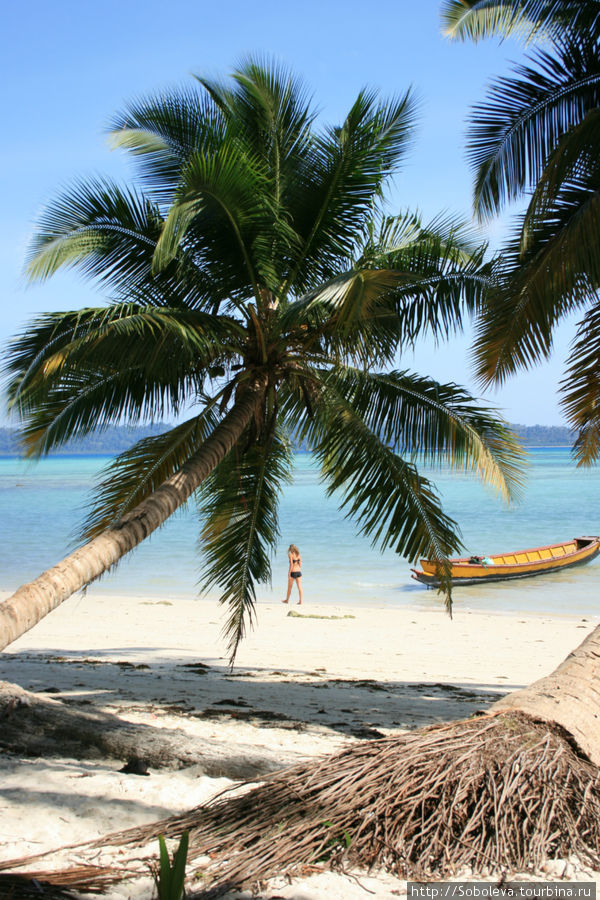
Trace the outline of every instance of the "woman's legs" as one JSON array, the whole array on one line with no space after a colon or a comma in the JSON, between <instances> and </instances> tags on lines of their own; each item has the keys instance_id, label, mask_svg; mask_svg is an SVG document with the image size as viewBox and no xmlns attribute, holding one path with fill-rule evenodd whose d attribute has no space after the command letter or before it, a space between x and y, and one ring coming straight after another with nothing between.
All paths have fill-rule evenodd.
<instances>
[{"instance_id":1,"label":"woman's legs","mask_svg":"<svg viewBox=\"0 0 600 900\"><path fill-rule=\"evenodd\" d=\"M288 604L291 593L293 582L291 575L288 575L288 583L287 594L286 599L282 602Z\"/></svg>"},{"instance_id":2,"label":"woman's legs","mask_svg":"<svg viewBox=\"0 0 600 900\"><path fill-rule=\"evenodd\" d=\"M302 604L303 595L302 586L301 581L302 583L302 576L299 577L295 579L297 585L299 596L298 605ZM288 596L289 598L289 593Z\"/></svg>"}]
</instances>

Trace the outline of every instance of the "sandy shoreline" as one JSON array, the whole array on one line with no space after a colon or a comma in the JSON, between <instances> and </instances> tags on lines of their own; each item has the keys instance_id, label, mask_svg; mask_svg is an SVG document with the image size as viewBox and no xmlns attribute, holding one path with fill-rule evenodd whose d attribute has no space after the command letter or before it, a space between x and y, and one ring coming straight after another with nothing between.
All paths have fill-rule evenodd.
<instances>
[{"instance_id":1,"label":"sandy shoreline","mask_svg":"<svg viewBox=\"0 0 600 900\"><path fill-rule=\"evenodd\" d=\"M0 679L82 706L117 712L121 717L157 727L176 727L197 738L239 743L299 758L332 752L356 740L463 717L487 707L497 698L550 672L598 623L599 617L542 616L459 612L452 621L443 613L408 608L382 609L335 606L259 604L257 626L242 643L233 672L228 665L226 648L221 636L223 611L212 603L186 600L118 598L92 593L69 600L0 656ZM94 837L189 808L209 798L229 783L226 779L208 778L196 768L153 772L149 778L122 774L117 760L23 759L9 753L0 761L0 860ZM365 896L365 890L346 878L326 874L306 883L278 886L278 896L304 898ZM393 878L362 880L378 897L395 897L404 885ZM114 889L113 897L150 897L149 883L135 889Z\"/></svg>"}]
</instances>

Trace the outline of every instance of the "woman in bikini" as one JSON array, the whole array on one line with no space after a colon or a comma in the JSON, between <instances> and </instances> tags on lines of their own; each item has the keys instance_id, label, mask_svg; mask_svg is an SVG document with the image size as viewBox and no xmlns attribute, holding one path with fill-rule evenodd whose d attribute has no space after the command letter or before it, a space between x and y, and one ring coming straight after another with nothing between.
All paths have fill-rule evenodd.
<instances>
[{"instance_id":1,"label":"woman in bikini","mask_svg":"<svg viewBox=\"0 0 600 900\"><path fill-rule=\"evenodd\" d=\"M288 551L289 566L288 573L288 586L286 599L282 602L288 604L294 582L296 583L298 590L299 597L298 604L302 604L303 593L302 590L302 579L301 566L302 562L300 552L298 548L295 544L290 544Z\"/></svg>"}]
</instances>

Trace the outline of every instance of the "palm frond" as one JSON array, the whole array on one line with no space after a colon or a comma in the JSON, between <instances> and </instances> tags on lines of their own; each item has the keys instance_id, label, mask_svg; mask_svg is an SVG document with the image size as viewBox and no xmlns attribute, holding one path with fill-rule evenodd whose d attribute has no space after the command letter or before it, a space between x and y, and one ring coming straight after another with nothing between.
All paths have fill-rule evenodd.
<instances>
[{"instance_id":1,"label":"palm frond","mask_svg":"<svg viewBox=\"0 0 600 900\"><path fill-rule=\"evenodd\" d=\"M203 214L219 228L226 231L229 256L233 245L246 270L246 280L253 286L256 282L256 274L251 254L251 240L253 228L265 211L256 198L263 195L261 180L261 171L257 160L251 158L239 148L227 142L210 156L198 153L191 158L182 173L176 199L171 208L155 250L153 272L159 272L173 260L185 239L191 224ZM193 237L201 239L208 229L201 228L198 223Z\"/></svg>"},{"instance_id":2,"label":"palm frond","mask_svg":"<svg viewBox=\"0 0 600 900\"><path fill-rule=\"evenodd\" d=\"M360 532L370 537L373 544L385 549L389 547L412 561L423 555L438 560L442 566L449 556L461 547L457 524L444 514L439 497L430 481L419 473L414 463L404 459L367 425L363 418L329 380L328 374L323 373L319 390L314 393L313 416L302 419L296 411L295 418L298 425L298 437L307 440L320 462L329 495L338 492L342 493L341 507L360 526ZM294 400L290 396L289 403L293 406Z\"/></svg>"},{"instance_id":3,"label":"palm frond","mask_svg":"<svg viewBox=\"0 0 600 900\"><path fill-rule=\"evenodd\" d=\"M6 368L10 375L9 403L24 419L23 439L29 453L41 454L67 440L124 418L133 422L175 413L186 399L192 399L200 391L212 365L234 358L239 349L239 326L231 320L194 311L144 309L131 303L112 307L46 315L12 344Z\"/></svg>"},{"instance_id":4,"label":"palm frond","mask_svg":"<svg viewBox=\"0 0 600 900\"><path fill-rule=\"evenodd\" d=\"M42 214L35 237L31 245L26 273L30 280L45 280L61 268L76 267L85 274L113 287L116 294L123 293L128 297L141 294L145 297L145 304L217 309L228 295L230 284L209 276L197 255L182 251L174 261L159 273L151 272L154 254L164 223L157 207L141 194L124 190L108 181L91 180L87 182L75 184Z\"/></svg>"},{"instance_id":5,"label":"palm frond","mask_svg":"<svg viewBox=\"0 0 600 900\"><path fill-rule=\"evenodd\" d=\"M158 210L142 195L134 191L125 190L107 180L96 179L76 183L48 208L41 216L30 249L27 274L31 280L45 280L60 268L77 266L83 273L107 283L118 284L135 282L149 273L155 246L162 230L163 222Z\"/></svg>"},{"instance_id":6,"label":"palm frond","mask_svg":"<svg viewBox=\"0 0 600 900\"><path fill-rule=\"evenodd\" d=\"M362 253L356 264L357 268L367 264L374 266L379 270L393 270L400 276L395 289L390 296L400 320L399 339L402 345L428 333L437 339L449 337L462 328L465 315L474 313L479 307L490 283L489 267L484 262L487 245L475 241L475 236L462 220L446 215L437 217L425 224L419 215L407 214L400 217L384 218L379 234L372 236L362 248Z\"/></svg>"},{"instance_id":7,"label":"palm frond","mask_svg":"<svg viewBox=\"0 0 600 900\"><path fill-rule=\"evenodd\" d=\"M585 116L586 112L600 105L600 62L594 41L585 36L577 40L566 39L555 47L553 53L541 52L534 56L535 66L516 66L514 76L497 79L492 85L485 103L474 106L468 137L468 155L475 173L474 207L481 220L495 214L505 205L537 182L544 169L548 157L562 136Z\"/></svg>"},{"instance_id":8,"label":"palm frond","mask_svg":"<svg viewBox=\"0 0 600 900\"><path fill-rule=\"evenodd\" d=\"M20 432L20 438L26 456L39 457L62 445L69 440L81 437L112 424L119 424L124 421L131 425L156 420L163 420L179 414L184 404L193 401L199 391L194 384L176 384L157 375L153 381L140 369L88 370L83 366L52 388L46 390L43 397L38 397Z\"/></svg>"},{"instance_id":9,"label":"palm frond","mask_svg":"<svg viewBox=\"0 0 600 900\"><path fill-rule=\"evenodd\" d=\"M600 344L600 309L597 300L579 324L569 357L567 372L560 386L562 397L561 404L568 422L575 431L576 435L573 451L580 466L588 466L598 461L600 454Z\"/></svg>"},{"instance_id":10,"label":"palm frond","mask_svg":"<svg viewBox=\"0 0 600 900\"><path fill-rule=\"evenodd\" d=\"M198 449L217 424L218 417L212 405L208 404L202 413L159 435L143 439L110 462L103 472L95 486L87 517L82 529L81 539L89 540L102 532L149 496L184 464Z\"/></svg>"},{"instance_id":11,"label":"palm frond","mask_svg":"<svg viewBox=\"0 0 600 900\"><path fill-rule=\"evenodd\" d=\"M176 239L167 259L157 264L175 217L183 211L176 205L162 245L159 241L165 230L165 223L156 207L140 194L124 191L112 183L97 180L74 185L41 216L38 231L31 247L27 275L32 280L44 280L62 267L77 267L85 274L113 287L117 295L144 296L146 300L162 306L219 309L220 305L235 303L237 297L248 297L248 259L240 259L239 222L231 222L228 208L219 207L219 198L207 201L204 218L199 217L201 199L191 191L197 202L197 227L192 240L181 246ZM250 210L256 222L258 187L256 180L246 191L246 227ZM258 247L260 240L256 232L245 236L248 255L252 250L252 240ZM219 172L220 183L215 189L224 187L228 174ZM220 160L228 154L223 149ZM271 283L279 277L271 276ZM218 160L212 163L218 169Z\"/></svg>"},{"instance_id":12,"label":"palm frond","mask_svg":"<svg viewBox=\"0 0 600 900\"><path fill-rule=\"evenodd\" d=\"M566 185L578 183L598 167L597 149L600 144L600 108L594 108L587 112L581 121L570 129L559 141L549 156L533 191L523 223L522 249L527 250L529 234L534 234L537 226L552 212L551 208Z\"/></svg>"},{"instance_id":13,"label":"palm frond","mask_svg":"<svg viewBox=\"0 0 600 900\"><path fill-rule=\"evenodd\" d=\"M467 391L454 384L445 384L404 371L392 371L380 374L336 366L327 378L327 386L333 385L337 394L345 397L370 430L403 456L418 453L424 464L443 464L468 473L476 473L482 481L503 495L506 500L518 500L523 484L523 453L514 434L496 411L481 407Z\"/></svg>"},{"instance_id":14,"label":"palm frond","mask_svg":"<svg viewBox=\"0 0 600 900\"><path fill-rule=\"evenodd\" d=\"M110 139L113 146L130 152L138 164L142 181L159 204L170 204L173 200L182 170L191 156L198 152L210 153L216 151L225 138L226 124L215 105L207 96L202 96L197 90L181 89L159 94L144 100L131 103L111 122Z\"/></svg>"},{"instance_id":15,"label":"palm frond","mask_svg":"<svg viewBox=\"0 0 600 900\"><path fill-rule=\"evenodd\" d=\"M594 301L600 275L600 245L597 237L600 227L600 180L598 175L589 176L578 183L564 185L542 221L533 229L529 227L524 251L521 227L517 229L501 260L496 265L497 286L488 296L477 323L474 349L478 374L483 384L502 383L510 375L548 356L552 350L553 330L557 322L565 315Z\"/></svg>"},{"instance_id":16,"label":"palm frond","mask_svg":"<svg viewBox=\"0 0 600 900\"><path fill-rule=\"evenodd\" d=\"M357 245L356 265L379 263L383 258L387 261L396 254L412 250L416 247L435 247L434 254L457 264L471 262L475 257L480 258L485 249L473 227L462 219L447 213L439 214L429 221L424 223L421 213L409 210L394 216L383 214L380 210L375 210L371 219L366 225Z\"/></svg>"},{"instance_id":17,"label":"palm frond","mask_svg":"<svg viewBox=\"0 0 600 900\"><path fill-rule=\"evenodd\" d=\"M301 242L282 291L285 296L292 284L297 292L313 289L322 279L329 279L340 270L340 259L347 259L358 234L372 214L373 204L380 196L385 181L397 171L410 143L417 105L410 90L390 103L378 103L375 92L361 91L341 127L328 127L322 135L315 135L312 152L305 155L304 166L297 175L290 198L295 210L294 226Z\"/></svg>"},{"instance_id":18,"label":"palm frond","mask_svg":"<svg viewBox=\"0 0 600 900\"><path fill-rule=\"evenodd\" d=\"M284 66L258 56L249 56L232 73L233 87L207 78L196 76L222 114L230 129L249 149L252 154L264 160L272 181L272 196L278 202L286 195L288 177L295 172L298 161L311 144L311 126L317 114L310 107L310 99L303 82Z\"/></svg>"},{"instance_id":19,"label":"palm frond","mask_svg":"<svg viewBox=\"0 0 600 900\"><path fill-rule=\"evenodd\" d=\"M342 358L353 359L367 365L375 361L392 360L398 348L413 342L417 336L429 332L436 338L445 338L462 327L464 315L478 309L490 282L488 267L482 263L486 245L475 245L461 223L448 218L435 220L424 227L419 216L408 215L401 217L384 219L379 233L371 229L365 233L354 268L342 273L289 305L282 316L283 328L289 329L305 327L321 335L329 348Z\"/></svg>"},{"instance_id":20,"label":"palm frond","mask_svg":"<svg viewBox=\"0 0 600 900\"><path fill-rule=\"evenodd\" d=\"M346 272L324 284L317 290L290 304L282 315L282 324L286 331L301 328L310 329L309 335L312 340L319 334L324 344L334 354L359 360L366 365L375 360L392 359L397 348L399 337L399 322L392 296L399 283L407 278L404 274L391 271L364 268Z\"/></svg>"},{"instance_id":21,"label":"palm frond","mask_svg":"<svg viewBox=\"0 0 600 900\"><path fill-rule=\"evenodd\" d=\"M26 331L9 345L4 371L10 378L8 390L9 404L25 413L36 403L38 392L56 385L81 363L89 368L103 368L108 372L119 366L134 368L142 367L149 372L162 366L165 377L168 370L182 373L196 371L200 374L205 366L239 352L243 339L243 332L238 323L228 317L212 315L195 310L175 310L142 306L134 303L122 303L106 307L46 314L29 325Z\"/></svg>"},{"instance_id":22,"label":"palm frond","mask_svg":"<svg viewBox=\"0 0 600 900\"><path fill-rule=\"evenodd\" d=\"M199 492L199 507L203 523L201 539L204 557L201 588L206 591L216 587L220 589L220 602L228 606L228 616L224 629L232 664L247 627L253 623L256 584L269 582L271 573L270 559L279 534L277 512L278 503L283 484L290 480L292 459L290 443L278 428L274 434L244 449L233 450L205 482Z\"/></svg>"},{"instance_id":23,"label":"palm frond","mask_svg":"<svg viewBox=\"0 0 600 900\"><path fill-rule=\"evenodd\" d=\"M477 41L496 35L503 37L515 37L527 43L535 39L549 39L560 35L567 27L581 32L597 28L600 21L600 4L595 0L530 0L443 0L441 11L441 21L444 34L452 39Z\"/></svg>"}]
</instances>

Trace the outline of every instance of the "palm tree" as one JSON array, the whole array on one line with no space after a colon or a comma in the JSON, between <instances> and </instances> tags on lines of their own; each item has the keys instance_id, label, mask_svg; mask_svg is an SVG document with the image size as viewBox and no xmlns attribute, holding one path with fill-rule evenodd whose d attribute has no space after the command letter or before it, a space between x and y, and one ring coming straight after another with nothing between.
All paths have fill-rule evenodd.
<instances>
[{"instance_id":1,"label":"palm tree","mask_svg":"<svg viewBox=\"0 0 600 900\"><path fill-rule=\"evenodd\" d=\"M498 213L506 204L526 195L529 203L495 265L496 287L478 324L476 348L482 384L501 383L510 375L550 355L555 326L571 311L583 312L561 386L562 403L566 418L576 433L575 453L581 464L595 462L600 454L600 417L598 401L600 385L600 310L597 293L600 282L600 2L591 0L446 0L441 14L448 35L460 39L516 34L528 41L544 41L544 45L508 76L495 81L485 102L474 108L470 129L469 154L475 172L474 207L481 220Z\"/></svg>"},{"instance_id":2,"label":"palm tree","mask_svg":"<svg viewBox=\"0 0 600 900\"><path fill-rule=\"evenodd\" d=\"M88 542L54 568L20 590L0 608L0 646L6 645L77 589L101 575L196 493L203 514L204 587L218 587L230 613L226 627L232 659L253 610L256 584L270 577L270 555L277 541L277 501L291 470L293 441L307 442L316 454L330 491L341 494L343 506L373 542L414 559L422 553L442 561L460 545L456 524L446 516L431 482L417 471L412 454L419 449L428 463L450 458L452 465L475 470L510 497L519 483L518 447L504 423L460 388L392 368L398 349L426 331L436 339L448 336L479 303L488 281L482 252L458 224L441 218L425 226L417 215L387 216L383 209L384 187L401 162L411 134L415 106L410 92L385 104L369 91L361 91L341 126L318 129L303 86L283 69L250 60L225 84L199 78L199 90L183 90L133 104L113 123L112 140L138 162L141 188L126 190L100 179L77 184L46 209L39 224L28 267L29 277L43 280L62 267L75 266L111 290L108 306L42 316L15 340L10 351L10 405L24 420L23 439L29 455L42 455L70 439L111 423L186 414L188 418L162 435L143 440L114 460L99 486L82 535Z\"/></svg>"},{"instance_id":3,"label":"palm tree","mask_svg":"<svg viewBox=\"0 0 600 900\"><path fill-rule=\"evenodd\" d=\"M398 349L425 330L440 339L459 326L465 312L478 309L491 282L480 253L448 222L426 227L415 217L388 218L381 213L382 190L405 150L411 116L410 95L385 106L361 93L341 127L317 132L295 81L251 64L236 73L232 88L201 81L206 95L180 94L131 108L117 123L115 140L138 158L149 199L100 184L76 189L47 213L32 256L31 273L42 277L70 262L116 286L118 296L107 308L47 317L14 345L12 401L26 418L25 436L32 453L43 452L67 437L125 416L133 420L195 402L199 409L186 423L138 445L115 461L88 520L89 543L46 577L57 597L66 578L85 584L163 520L185 497L197 491L205 516L207 581L220 586L229 608L233 652L252 604L254 583L268 574L268 552L276 537L276 495L290 467L289 435L311 443L331 491L341 491L347 509L365 533L411 557L425 551L442 559L456 543L455 525L444 516L432 486L415 468L412 451L418 447L431 462L448 453L453 464L473 468L510 491L517 481L515 448L503 426L458 388L390 369ZM120 844L194 827L193 855L210 853L212 874L230 886L324 858L387 865L408 875L451 875L468 865L473 869L537 865L549 854L597 861L600 836L600 740L596 687L600 664L599 629L551 676L499 703L485 716L353 746L339 755L283 772L256 790L116 838Z\"/></svg>"}]
</instances>

